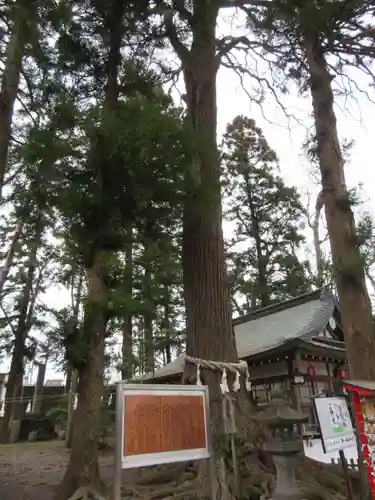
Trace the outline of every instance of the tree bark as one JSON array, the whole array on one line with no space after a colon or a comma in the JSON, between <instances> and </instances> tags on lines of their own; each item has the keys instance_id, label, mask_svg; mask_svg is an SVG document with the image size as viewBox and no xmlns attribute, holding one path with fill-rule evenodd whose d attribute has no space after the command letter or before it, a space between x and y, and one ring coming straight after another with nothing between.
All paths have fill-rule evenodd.
<instances>
[{"instance_id":1,"label":"tree bark","mask_svg":"<svg viewBox=\"0 0 375 500\"><path fill-rule=\"evenodd\" d=\"M4 416L1 423L0 436L1 443L7 443L9 439L9 427L12 419L17 417L17 411L22 389L24 370L25 342L31 326L31 321L37 292L40 284L35 284L36 289L33 295L33 288L36 268L37 266L37 253L40 243L42 228L38 227L33 241L30 247L30 252L28 264L28 269L22 293L19 304L19 315L17 325L14 334L14 345L9 375L6 386L5 405Z\"/></svg>"},{"instance_id":2,"label":"tree bark","mask_svg":"<svg viewBox=\"0 0 375 500\"><path fill-rule=\"evenodd\" d=\"M315 209L315 213L312 227L313 231L313 235L315 254L316 263L317 271L317 286L322 287L324 283L324 264L322 251L319 231L319 227L321 212L323 208L324 204L324 196L322 190L318 195L316 200Z\"/></svg>"},{"instance_id":3,"label":"tree bark","mask_svg":"<svg viewBox=\"0 0 375 500\"><path fill-rule=\"evenodd\" d=\"M28 0L27 4L22 0L18 0L16 4L12 7L14 13L13 28L7 47L5 65L2 76L0 95L0 200L1 202L8 160L8 153L11 140L11 135L14 107L18 92L20 80L22 61L27 35L27 29L30 17L27 13L33 5L34 1Z\"/></svg>"},{"instance_id":4,"label":"tree bark","mask_svg":"<svg viewBox=\"0 0 375 500\"><path fill-rule=\"evenodd\" d=\"M105 278L107 271L108 254L104 251L97 251L92 266L87 270L88 282L88 291L83 328L87 349L85 362L79 370L79 380L77 389L78 397L78 404L75 412L72 445L68 467L57 491L56 498L66 500L81 486L89 484L101 489L98 461L98 447L100 432L101 398L103 394L103 383L105 336L108 301L108 290L105 283Z\"/></svg>"},{"instance_id":5,"label":"tree bark","mask_svg":"<svg viewBox=\"0 0 375 500\"><path fill-rule=\"evenodd\" d=\"M216 89L216 77L220 62L216 52L215 32L218 10L216 3L206 0L193 0L192 49L187 52L174 43L182 58L186 90L187 118L193 130L201 140L202 146L193 162L189 178L190 188L184 211L182 259L186 315L187 341L187 355L203 359L233 362L238 360L231 318L231 304L229 283L227 277L222 226L222 216L219 157L216 140L217 118ZM211 424L216 460L216 484L225 489L225 467L223 457L225 451L224 426L222 418L222 397L220 389L220 374L209 370L202 370L203 382L210 387L210 400ZM192 376L188 364L183 378Z\"/></svg>"},{"instance_id":6,"label":"tree bark","mask_svg":"<svg viewBox=\"0 0 375 500\"><path fill-rule=\"evenodd\" d=\"M363 380L375 380L375 355L374 330L371 305L365 281L365 275L357 239L354 217L345 180L344 163L340 147L334 110L334 100L331 83L332 78L328 70L324 54L318 38L307 32L305 39L305 46L310 79L310 87L313 106L324 203L327 226L330 238L335 281L337 286L349 368L351 378Z\"/></svg>"},{"instance_id":7,"label":"tree bark","mask_svg":"<svg viewBox=\"0 0 375 500\"><path fill-rule=\"evenodd\" d=\"M188 354L192 356L223 361L235 361L237 357L231 322L230 292L228 285L224 252L220 180L220 166L216 140L217 116L216 93L216 79L219 63L216 53L215 32L218 9L213 2L194 0L194 17L193 40L191 50L185 59L184 74L187 96L188 118L193 130L201 137L204 144L194 162L190 175L191 191L185 207L183 243L183 267L185 298L187 321Z\"/></svg>"}]
</instances>

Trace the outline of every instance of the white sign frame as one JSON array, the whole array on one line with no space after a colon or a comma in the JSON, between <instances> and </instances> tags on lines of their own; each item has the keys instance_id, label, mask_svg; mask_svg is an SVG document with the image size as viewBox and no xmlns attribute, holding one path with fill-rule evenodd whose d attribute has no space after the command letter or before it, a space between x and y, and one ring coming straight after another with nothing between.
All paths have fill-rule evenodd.
<instances>
[{"instance_id":1,"label":"white sign frame","mask_svg":"<svg viewBox=\"0 0 375 500\"><path fill-rule=\"evenodd\" d=\"M116 435L114 478L114 500L120 500L121 496L121 470L130 468L143 467L176 462L209 459L212 455L212 446L210 434L209 395L208 386L178 385L144 384L129 384L125 381L121 381L116 384ZM167 395L184 396L193 394L202 396L204 403L204 412L206 439L206 447L197 449L137 455L125 457L123 452L124 440L124 403L126 395L145 395L160 396Z\"/></svg>"},{"instance_id":2,"label":"white sign frame","mask_svg":"<svg viewBox=\"0 0 375 500\"><path fill-rule=\"evenodd\" d=\"M331 397L317 397L313 399L316 414L320 429L323 448L325 454L345 449L356 445L356 437L346 398L339 396L335 396ZM336 406L344 419L342 421L348 429L345 431L334 431L333 425L334 426L330 413L330 405Z\"/></svg>"}]
</instances>

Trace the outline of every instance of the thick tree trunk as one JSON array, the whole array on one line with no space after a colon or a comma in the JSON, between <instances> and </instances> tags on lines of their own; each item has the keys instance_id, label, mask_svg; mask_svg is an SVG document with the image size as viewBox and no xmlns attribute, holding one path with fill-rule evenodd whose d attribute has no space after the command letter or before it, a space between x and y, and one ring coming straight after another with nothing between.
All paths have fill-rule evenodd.
<instances>
[{"instance_id":1,"label":"thick tree trunk","mask_svg":"<svg viewBox=\"0 0 375 500\"><path fill-rule=\"evenodd\" d=\"M33 287L37 262L37 252L39 247L41 234L41 229L37 228L37 233L31 246L29 260L28 269L19 305L19 314L17 326L14 332L14 346L8 380L6 385L5 406L4 416L1 423L0 436L0 441L4 443L8 442L9 436L9 427L13 418L17 417L18 402L21 395L24 371L25 342L30 329L34 305L39 284L35 284L35 290L33 295Z\"/></svg>"},{"instance_id":2,"label":"thick tree trunk","mask_svg":"<svg viewBox=\"0 0 375 500\"><path fill-rule=\"evenodd\" d=\"M5 177L7 171L8 153L11 139L11 135L14 105L17 97L20 79L22 61L27 34L27 24L30 19L26 9L30 9L33 5L33 1L27 0L27 8L25 0L18 0L13 7L14 16L12 32L8 44L6 54L5 65L2 76L0 95L0 201L2 198L2 193Z\"/></svg>"},{"instance_id":3,"label":"thick tree trunk","mask_svg":"<svg viewBox=\"0 0 375 500\"><path fill-rule=\"evenodd\" d=\"M193 4L194 12L193 37L191 51L183 56L185 85L186 85L188 119L193 129L201 139L202 147L193 163L190 178L191 188L184 212L183 243L183 274L187 325L187 355L209 360L236 362L238 358L232 326L230 289L226 271L222 225L222 215L220 177L220 164L216 141L217 116L216 93L216 78L220 60L216 54L215 32L218 9L216 3L206 0L195 0ZM224 425L222 417L222 397L220 389L220 374L209 370L203 370L202 374L203 382L209 386L210 396L211 425L213 436L213 444L216 451L216 470L217 484L225 488L225 467L223 457L225 452ZM183 376L188 377L191 373L188 365ZM218 498L226 498L223 492L217 491Z\"/></svg>"},{"instance_id":4,"label":"thick tree trunk","mask_svg":"<svg viewBox=\"0 0 375 500\"><path fill-rule=\"evenodd\" d=\"M123 380L131 379L133 374L133 346L132 323L133 314L132 313L132 306L129 306L130 310L125 311L122 328L122 359L121 372ZM128 303L131 303L133 288L133 241L132 228L130 227L128 231L128 239L125 254L125 280L124 278L125 293L128 298Z\"/></svg>"},{"instance_id":5,"label":"thick tree trunk","mask_svg":"<svg viewBox=\"0 0 375 500\"><path fill-rule=\"evenodd\" d=\"M332 78L330 74L318 39L306 34L305 45L310 78L310 86L313 106L322 184L322 188L328 232L329 232L334 270L334 276L337 287L347 352L350 375L353 379L375 380L375 355L374 328L372 318L372 310L365 281L365 275L358 244L354 219L344 174L344 164L338 136L331 82Z\"/></svg>"},{"instance_id":6,"label":"thick tree trunk","mask_svg":"<svg viewBox=\"0 0 375 500\"><path fill-rule=\"evenodd\" d=\"M78 404L75 412L74 420L72 446L67 470L56 494L56 500L66 500L81 486L88 484L101 488L98 461L98 446L100 435L101 398L103 394L103 385L105 334L108 302L108 291L104 281L107 271L108 254L104 251L97 251L92 265L88 270L88 295L86 305L83 331L87 347L85 363L79 371L79 380L77 389L78 395Z\"/></svg>"},{"instance_id":7,"label":"thick tree trunk","mask_svg":"<svg viewBox=\"0 0 375 500\"><path fill-rule=\"evenodd\" d=\"M220 186L220 166L216 140L217 115L216 94L216 79L219 63L216 53L215 31L218 8L211 2L196 0L194 4L195 22L193 33L193 41L191 51L185 61L184 74L187 93L188 118L194 131L201 137L204 145L195 161L190 175L191 187L190 197L186 204L184 217L183 254L183 268L185 297L187 320L188 354L192 356L223 361L236 361L237 354L232 330L230 296L226 270L222 224L221 191Z\"/></svg>"}]
</instances>

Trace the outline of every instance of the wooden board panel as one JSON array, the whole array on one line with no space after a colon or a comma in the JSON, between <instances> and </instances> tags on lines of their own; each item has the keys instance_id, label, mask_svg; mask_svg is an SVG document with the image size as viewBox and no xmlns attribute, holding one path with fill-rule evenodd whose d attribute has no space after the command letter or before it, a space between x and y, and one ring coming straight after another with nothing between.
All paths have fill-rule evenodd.
<instances>
[{"instance_id":1,"label":"wooden board panel","mask_svg":"<svg viewBox=\"0 0 375 500\"><path fill-rule=\"evenodd\" d=\"M124 440L123 455L127 456L196 449L206 448L206 432L204 406L204 399L202 395L124 395Z\"/></svg>"}]
</instances>

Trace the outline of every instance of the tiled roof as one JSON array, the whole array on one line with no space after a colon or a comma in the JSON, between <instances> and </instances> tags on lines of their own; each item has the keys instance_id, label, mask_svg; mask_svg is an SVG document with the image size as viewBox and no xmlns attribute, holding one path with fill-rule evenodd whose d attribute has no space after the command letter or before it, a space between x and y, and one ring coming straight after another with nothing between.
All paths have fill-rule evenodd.
<instances>
[{"instance_id":1,"label":"tiled roof","mask_svg":"<svg viewBox=\"0 0 375 500\"><path fill-rule=\"evenodd\" d=\"M319 347L334 348L326 343L317 341L316 337L327 325L334 311L335 303L332 293L328 290L318 290L281 303L258 310L233 320L238 354L241 359L245 359L257 354L276 348L293 340L299 339L312 345L319 343ZM173 375L177 375L183 371L183 358L181 356L172 362L156 371L154 375L145 375L142 380L158 379Z\"/></svg>"}]
</instances>

